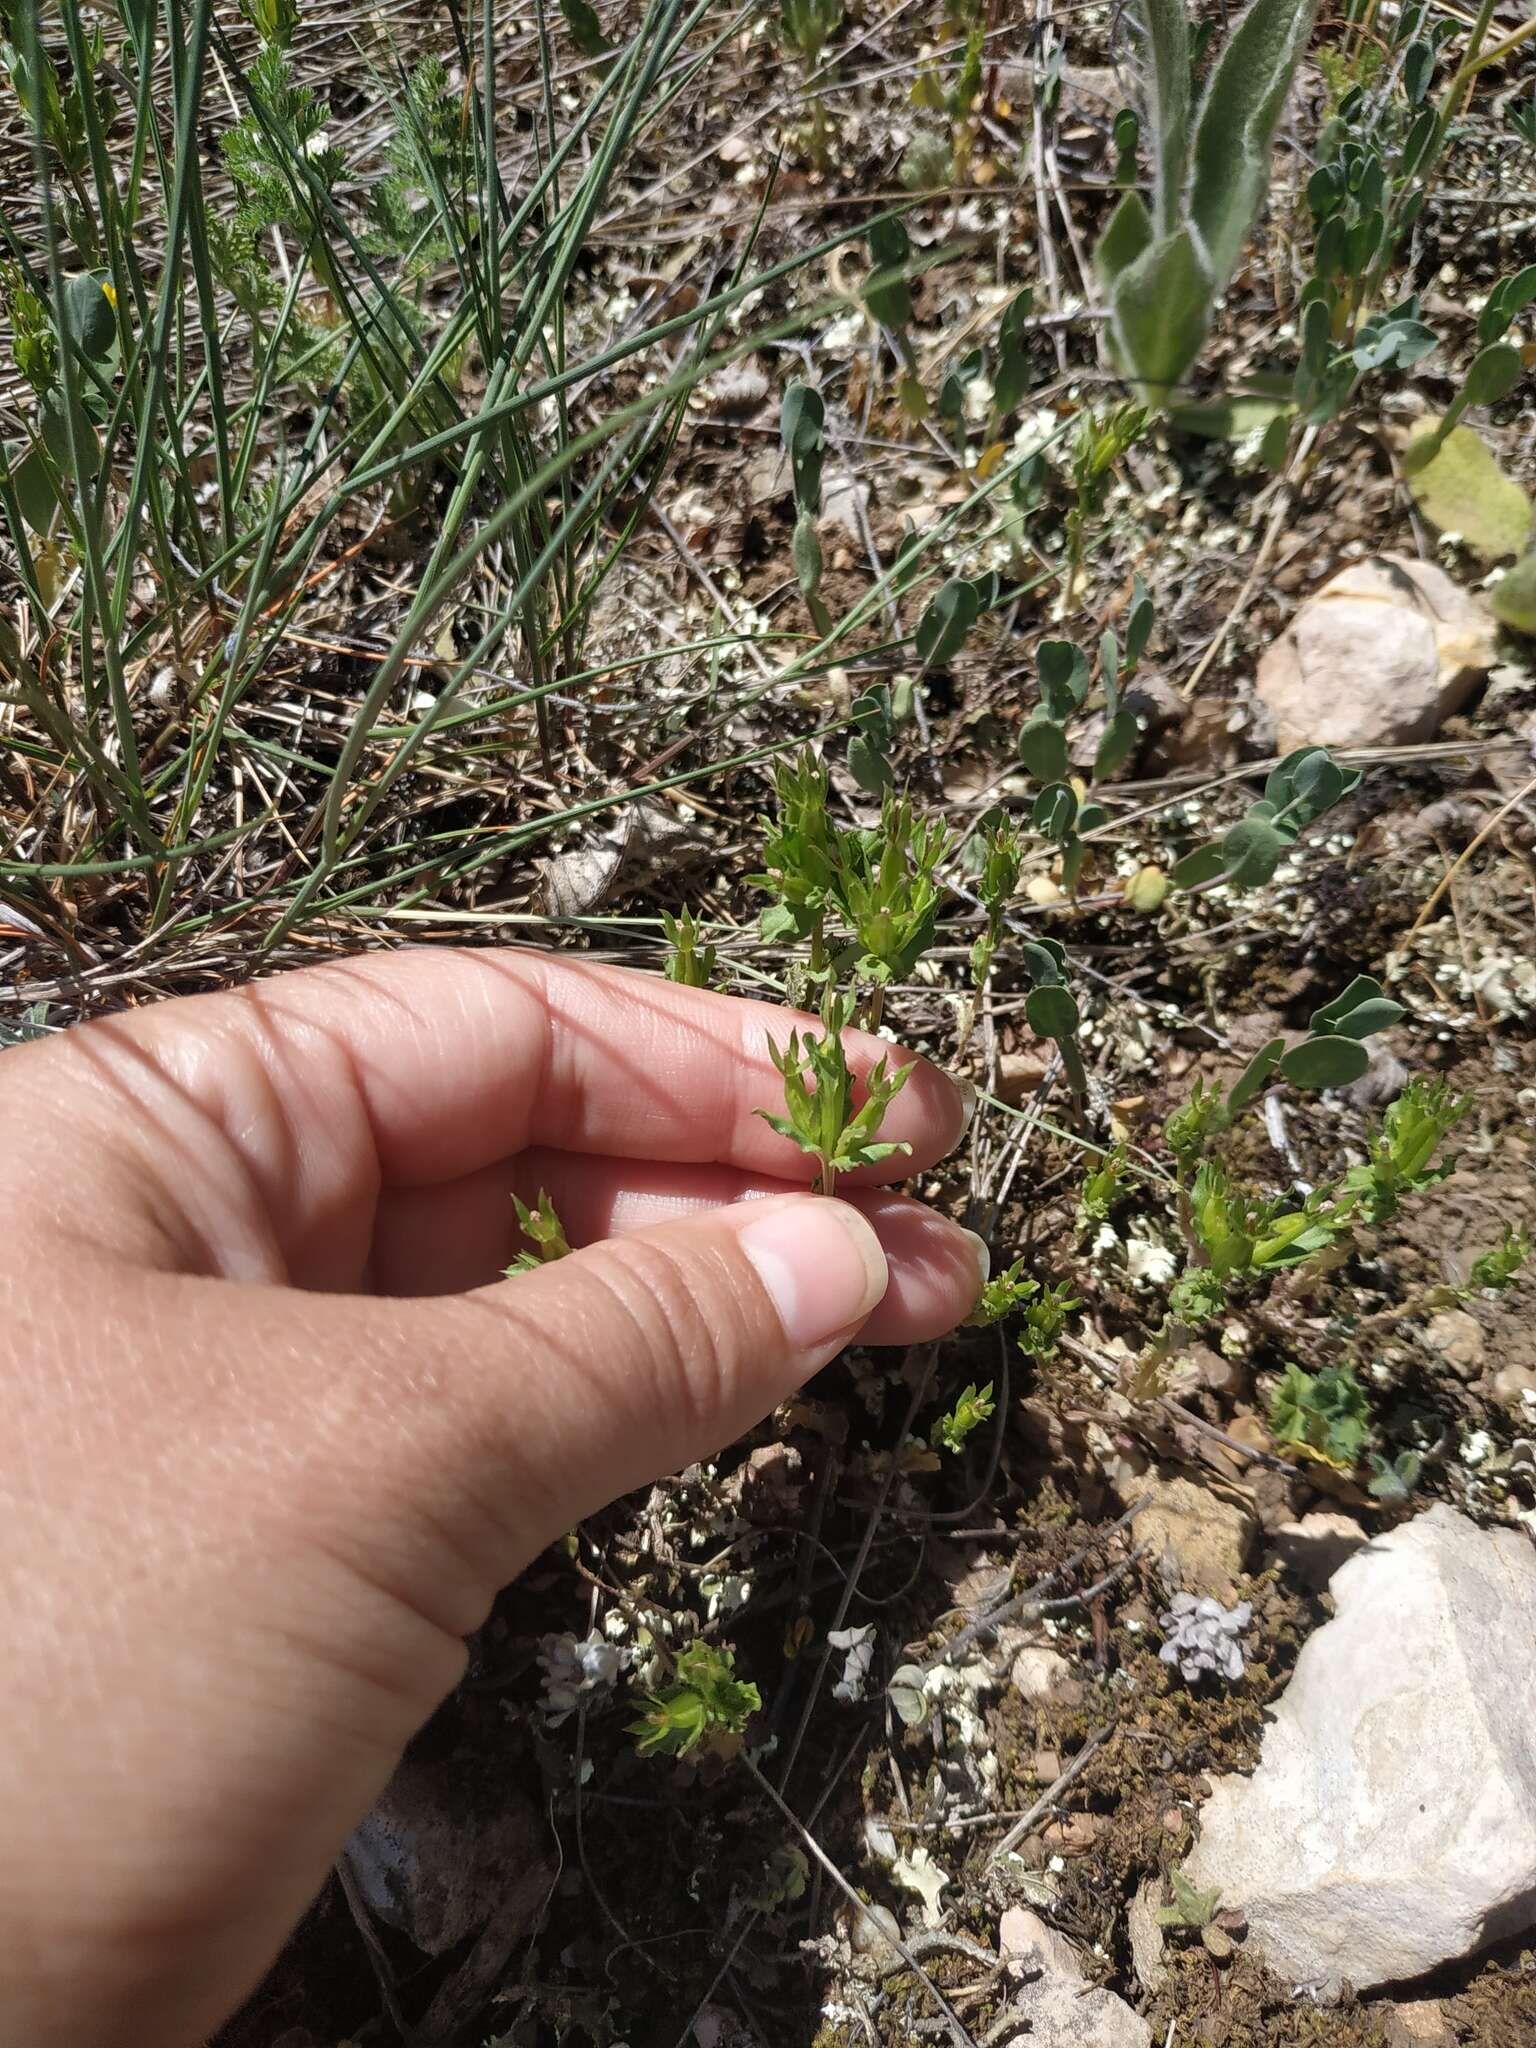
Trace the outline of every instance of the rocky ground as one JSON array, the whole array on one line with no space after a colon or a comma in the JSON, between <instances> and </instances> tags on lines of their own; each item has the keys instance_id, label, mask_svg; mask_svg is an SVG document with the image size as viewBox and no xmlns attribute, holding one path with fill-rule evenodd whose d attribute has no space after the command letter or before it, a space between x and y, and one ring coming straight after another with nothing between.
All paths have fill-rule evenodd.
<instances>
[{"instance_id":1,"label":"rocky ground","mask_svg":"<svg viewBox=\"0 0 1536 2048\"><path fill-rule=\"evenodd\" d=\"M1075 899L1046 854L1027 871L1010 937L1058 937L1077 963L1091 1101L1080 1128L1008 944L962 1050L975 907L957 868L930 955L886 996L885 1028L976 1081L982 1106L962 1149L919 1188L1073 1303L1060 1333L1036 1343L1018 1317L903 1354L853 1350L744 1442L587 1522L506 1591L449 1701L222 2048L750 2048L992 2048L1528 2048L1536 2033L1536 1281L1478 1285L1472 1263L1530 1221L1536 1088L1536 642L1495 615L1502 555L1432 518L1404 482L1405 437L1449 401L1491 282L1531 256L1530 155L1509 142L1490 96L1416 234L1410 269L1441 343L1275 475L1246 437L1157 422L1118 465L1078 585L1061 574L1071 480L1053 440L1029 534L1051 573L923 679L895 756L900 779L962 834L993 802L1028 810L1015 747L1045 637L1095 643L1144 579L1158 622L1133 698L1141 726ZM765 771L743 762L790 734L826 733L839 822L874 821L836 735L856 688L900 675L877 620L836 666L775 685L776 632L804 634L778 414L787 377L809 374L828 397L823 600L840 617L903 542L969 499L978 453L909 418L856 297L835 316L760 349L697 392L663 488L592 625L610 680L558 709L553 765L505 718L429 744L393 799L402 845L510 834L505 856L395 885L258 956L259 916L157 936L129 876L45 876L1 929L10 1032L363 944L539 941L658 968L661 913L692 909L719 950L718 986L783 991L789 962L757 927ZM916 75L954 41L937 8L845 25L819 142L767 23L741 28L733 92L687 96L594 233L584 319L597 339L710 283L719 245L759 227L765 262L914 189L903 169L934 124ZM1110 203L1117 24L1106 9L1079 10L1066 41L1045 7L1001 25L965 171L916 207L913 337L931 384L1028 280L1040 288L1016 452L1120 389L1100 354L1088 246ZM1402 1008L1359 1079L1334 1093L1274 1088L1230 1140L1234 1172L1295 1199L1366 1161L1383 1115L1418 1075L1468 1098L1436 1184L1154 1356L1183 1240L1166 1120L1277 1035L1294 1040L1357 973L1376 974ZM361 696L376 622L395 617L431 517L371 549L359 536L270 690L243 706L251 768L324 792L297 739ZM1136 907L1125 888L1241 816L1278 752L1331 743L1363 779L1254 894L1221 886ZM1331 82L1309 62L1285 125L1276 196L1200 370L1211 392L1294 355L1295 217ZM739 1739L673 1761L638 1756L628 1723L690 1642L728 1646L762 1700ZM1286 1433L1277 1398L1291 1367L1316 1377L1349 1365L1363 1406L1350 1456ZM1529 384L1472 417L1508 481L1536 478L1536 407ZM860 243L763 295L763 324L858 284ZM979 517L945 544L948 568L1008 567L1008 549ZM992 1386L992 1413L953 1451L934 1427L964 1389ZM255 842L206 892L231 901L288 862ZM1090 1205L1084 1183L1120 1147L1125 1169ZM1532 89L1512 62L1493 92Z\"/></svg>"}]
</instances>

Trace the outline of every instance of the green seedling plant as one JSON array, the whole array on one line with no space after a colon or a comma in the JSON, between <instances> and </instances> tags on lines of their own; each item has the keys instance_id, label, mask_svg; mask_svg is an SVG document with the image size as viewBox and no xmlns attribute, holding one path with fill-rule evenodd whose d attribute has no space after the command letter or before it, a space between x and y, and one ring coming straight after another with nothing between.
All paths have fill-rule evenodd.
<instances>
[{"instance_id":1,"label":"green seedling plant","mask_svg":"<svg viewBox=\"0 0 1536 2048\"><path fill-rule=\"evenodd\" d=\"M1230 278L1268 190L1272 138L1314 20L1314 0L1254 0L1227 37L1197 97L1193 83L1190 23L1184 0L1135 0L1132 11L1146 45L1146 83L1140 113L1153 168L1151 208L1135 190L1124 193L1098 245L1095 261L1110 303L1112 347L1120 366L1150 406L1164 405L1195 362L1211 327L1216 300Z\"/></svg>"},{"instance_id":2,"label":"green seedling plant","mask_svg":"<svg viewBox=\"0 0 1536 2048\"><path fill-rule=\"evenodd\" d=\"M640 1756L681 1757L701 1748L726 1757L736 1752L752 1715L762 1707L758 1687L736 1677L732 1650L696 1641L678 1653L675 1684L648 1697L644 1714L629 1726Z\"/></svg>"},{"instance_id":3,"label":"green seedling plant","mask_svg":"<svg viewBox=\"0 0 1536 2048\"><path fill-rule=\"evenodd\" d=\"M715 946L701 943L699 926L691 911L686 906L678 917L664 910L660 915L669 950L663 970L666 979L680 985L698 988L709 988L716 973L717 951Z\"/></svg>"},{"instance_id":4,"label":"green seedling plant","mask_svg":"<svg viewBox=\"0 0 1536 2048\"><path fill-rule=\"evenodd\" d=\"M1075 499L1066 517L1067 565L1061 588L1061 607L1064 614L1074 607L1082 578L1083 557L1087 535L1102 514L1113 471L1129 449L1146 434L1152 417L1144 405L1120 404L1101 416L1086 408L1080 417L1071 447L1071 475Z\"/></svg>"},{"instance_id":5,"label":"green seedling plant","mask_svg":"<svg viewBox=\"0 0 1536 2048\"><path fill-rule=\"evenodd\" d=\"M1025 1005L1026 1020L1037 1036L1054 1041L1067 1079L1075 1113L1081 1119L1086 1113L1088 1101L1087 1075L1079 1041L1081 1019L1079 1007L1067 984L1067 958L1064 947L1052 938L1024 941L1019 948L1020 963L1030 986Z\"/></svg>"},{"instance_id":6,"label":"green seedling plant","mask_svg":"<svg viewBox=\"0 0 1536 2048\"><path fill-rule=\"evenodd\" d=\"M1017 828L1003 811L990 812L965 844L964 855L984 917L983 930L973 944L970 959L972 986L958 1031L957 1058L964 1054L973 1032L979 1006L988 983L997 949L1003 938L1008 913L1016 895L1026 849Z\"/></svg>"},{"instance_id":7,"label":"green seedling plant","mask_svg":"<svg viewBox=\"0 0 1536 2048\"><path fill-rule=\"evenodd\" d=\"M1371 1432L1367 1394L1353 1367L1346 1363L1311 1374L1294 1364L1288 1366L1272 1394L1269 1419L1272 1436L1283 1448L1342 1472L1352 1471L1363 1456Z\"/></svg>"},{"instance_id":8,"label":"green seedling plant","mask_svg":"<svg viewBox=\"0 0 1536 2048\"><path fill-rule=\"evenodd\" d=\"M1045 1283L1024 1274L1025 1261L1021 1256L984 1284L965 1327L986 1328L1017 1315L1023 1319L1015 1340L1023 1354L1044 1362L1053 1356L1071 1313L1083 1305L1063 1283Z\"/></svg>"},{"instance_id":9,"label":"green seedling plant","mask_svg":"<svg viewBox=\"0 0 1536 2048\"><path fill-rule=\"evenodd\" d=\"M823 51L844 20L843 0L781 0L779 27L781 42L799 58L806 86L810 87L822 63ZM807 147L813 167L819 171L827 169L829 158L825 95L820 89L810 93L811 112L807 130Z\"/></svg>"},{"instance_id":10,"label":"green seedling plant","mask_svg":"<svg viewBox=\"0 0 1536 2048\"><path fill-rule=\"evenodd\" d=\"M852 1006L846 997L830 989L823 1001L821 1034L792 1032L785 1046L770 1045L770 1056L783 1081L786 1113L782 1115L761 1108L757 1112L771 1127L818 1161L817 1191L830 1196L836 1191L837 1176L911 1149L905 1142L880 1141L877 1135L889 1106L904 1085L911 1070L905 1066L892 1069L883 1055L865 1078L863 1104L854 1107L855 1085L840 1035L850 1022Z\"/></svg>"},{"instance_id":11,"label":"green seedling plant","mask_svg":"<svg viewBox=\"0 0 1536 2048\"><path fill-rule=\"evenodd\" d=\"M1220 882L1245 890L1269 883L1281 862L1304 831L1360 786L1361 772L1336 762L1325 747L1307 746L1293 751L1278 763L1266 780L1264 795L1219 840L1196 849L1173 866L1170 879L1177 889L1200 888Z\"/></svg>"},{"instance_id":12,"label":"green seedling plant","mask_svg":"<svg viewBox=\"0 0 1536 2048\"><path fill-rule=\"evenodd\" d=\"M515 1195L512 1199L520 1230L529 1245L517 1254L505 1271L507 1277L539 1268L570 1255L572 1251L563 1225L547 1192L541 1189L532 1208Z\"/></svg>"},{"instance_id":13,"label":"green seedling plant","mask_svg":"<svg viewBox=\"0 0 1536 2048\"><path fill-rule=\"evenodd\" d=\"M958 1453L975 1430L994 1416L996 1406L993 1396L993 1383L989 1381L983 1387L971 1382L965 1387L951 1409L937 1421L930 1432L929 1442L934 1449Z\"/></svg>"},{"instance_id":14,"label":"green seedling plant","mask_svg":"<svg viewBox=\"0 0 1536 2048\"><path fill-rule=\"evenodd\" d=\"M1158 1909L1155 1916L1158 1926L1201 1932L1212 1924L1218 1910L1220 1895L1219 1887L1203 1891L1195 1886L1180 1867L1176 1866L1169 1871L1169 1881L1172 1898L1170 1903Z\"/></svg>"}]
</instances>

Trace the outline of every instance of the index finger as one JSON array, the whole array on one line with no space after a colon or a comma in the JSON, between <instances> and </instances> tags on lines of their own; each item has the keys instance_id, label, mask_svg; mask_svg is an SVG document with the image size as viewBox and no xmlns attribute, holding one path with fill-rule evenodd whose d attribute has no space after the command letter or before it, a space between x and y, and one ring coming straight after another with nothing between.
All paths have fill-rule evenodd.
<instances>
[{"instance_id":1,"label":"index finger","mask_svg":"<svg viewBox=\"0 0 1536 2048\"><path fill-rule=\"evenodd\" d=\"M783 1107L782 1083L768 1051L796 1029L820 1031L817 1019L772 1004L683 987L641 972L524 951L421 948L310 967L224 995L184 999L141 1014L132 1021L138 1043L237 1138L245 1119L236 1064L214 1054L232 1038L257 1055L266 1081L295 1110L307 1095L325 1129L366 1128L386 1183L425 1185L474 1172L533 1144L647 1160L709 1163L809 1182L816 1164L754 1112ZM850 1068L861 1079L882 1056L911 1074L885 1117L881 1137L911 1147L855 1178L891 1182L930 1166L953 1148L969 1117L962 1088L929 1062L868 1033L844 1033Z\"/></svg>"}]
</instances>

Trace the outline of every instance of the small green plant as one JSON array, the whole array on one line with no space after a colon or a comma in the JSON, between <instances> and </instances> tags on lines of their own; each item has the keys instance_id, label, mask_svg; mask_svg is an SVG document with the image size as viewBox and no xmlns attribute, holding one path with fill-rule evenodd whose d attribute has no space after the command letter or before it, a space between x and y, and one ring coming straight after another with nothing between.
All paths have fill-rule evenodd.
<instances>
[{"instance_id":1,"label":"small green plant","mask_svg":"<svg viewBox=\"0 0 1536 2048\"><path fill-rule=\"evenodd\" d=\"M1070 1314L1083 1305L1063 1283L1044 1283L1023 1274L1024 1260L1021 1256L985 1283L965 1326L983 1329L1016 1314L1024 1318L1016 1340L1026 1355L1042 1360L1052 1357Z\"/></svg>"},{"instance_id":2,"label":"small green plant","mask_svg":"<svg viewBox=\"0 0 1536 2048\"><path fill-rule=\"evenodd\" d=\"M1073 609L1081 580L1085 541L1093 523L1100 518L1116 465L1146 433L1151 419L1145 407L1129 403L1115 406L1101 416L1086 408L1080 416L1071 447L1071 472L1075 498L1066 518L1067 564L1062 590L1062 611Z\"/></svg>"},{"instance_id":3,"label":"small green plant","mask_svg":"<svg viewBox=\"0 0 1536 2048\"><path fill-rule=\"evenodd\" d=\"M782 43L797 54L808 85L820 66L825 47L841 25L844 15L843 0L781 0L779 24ZM824 171L828 162L828 131L824 93L816 90L810 94L811 113L806 133L807 148L814 168Z\"/></svg>"},{"instance_id":4,"label":"small green plant","mask_svg":"<svg viewBox=\"0 0 1536 2048\"><path fill-rule=\"evenodd\" d=\"M1312 1375L1293 1363L1287 1367L1271 1397L1270 1427L1276 1441L1288 1449L1346 1473L1359 1463L1371 1432L1367 1396L1351 1364L1331 1365Z\"/></svg>"},{"instance_id":5,"label":"small green plant","mask_svg":"<svg viewBox=\"0 0 1536 2048\"><path fill-rule=\"evenodd\" d=\"M728 1754L739 1742L752 1715L762 1707L758 1687L736 1677L732 1650L696 1641L677 1655L675 1685L648 1697L645 1713L629 1726L640 1755L684 1756L703 1745Z\"/></svg>"},{"instance_id":6,"label":"small green plant","mask_svg":"<svg viewBox=\"0 0 1536 2048\"><path fill-rule=\"evenodd\" d=\"M514 1194L512 1198L521 1234L529 1241L529 1247L519 1252L505 1271L508 1277L539 1268L569 1255L572 1251L562 1223L547 1192L541 1189L532 1209Z\"/></svg>"},{"instance_id":7,"label":"small green plant","mask_svg":"<svg viewBox=\"0 0 1536 2048\"><path fill-rule=\"evenodd\" d=\"M699 927L691 911L685 907L680 916L675 917L664 909L661 914L663 930L670 950L664 966L664 978L681 985L700 988L710 987L716 970L717 950L713 945L701 945L699 935Z\"/></svg>"},{"instance_id":8,"label":"small green plant","mask_svg":"<svg viewBox=\"0 0 1536 2048\"><path fill-rule=\"evenodd\" d=\"M1253 0L1228 37L1195 104L1189 19L1184 0L1136 0L1133 12L1147 44L1147 79L1142 113L1154 170L1151 210L1134 189L1123 195L1097 248L1096 263L1110 300L1112 342L1122 368L1138 384L1148 404L1163 405L1197 358L1211 325L1215 302L1229 279L1268 190L1272 136L1313 24L1314 0Z\"/></svg>"},{"instance_id":9,"label":"small green plant","mask_svg":"<svg viewBox=\"0 0 1536 2048\"><path fill-rule=\"evenodd\" d=\"M971 1434L994 1415L993 1383L989 1382L979 1388L974 1382L966 1386L949 1412L939 1418L930 1432L930 1442L933 1447L955 1452L960 1451Z\"/></svg>"},{"instance_id":10,"label":"small green plant","mask_svg":"<svg viewBox=\"0 0 1536 2048\"><path fill-rule=\"evenodd\" d=\"M1411 1497L1422 1475L1424 1457L1417 1451L1405 1448L1390 1459L1374 1451L1367 1454L1372 1476L1366 1485L1371 1496L1389 1505L1401 1505Z\"/></svg>"},{"instance_id":11,"label":"small green plant","mask_svg":"<svg viewBox=\"0 0 1536 2048\"><path fill-rule=\"evenodd\" d=\"M1363 1219L1375 1226L1396 1217L1404 1197L1435 1185L1455 1169L1455 1158L1437 1161L1440 1145L1471 1108L1471 1097L1454 1095L1446 1081L1414 1078L1384 1113L1381 1130L1371 1145L1370 1156L1366 1163L1349 1169L1341 1184L1342 1192L1353 1199Z\"/></svg>"},{"instance_id":12,"label":"small green plant","mask_svg":"<svg viewBox=\"0 0 1536 2048\"><path fill-rule=\"evenodd\" d=\"M1017 891L1025 850L1018 830L1004 812L994 810L985 817L965 844L964 853L984 915L984 927L971 949L972 990L958 1032L957 1058L963 1055L973 1031L978 1011L1005 928L1006 917Z\"/></svg>"},{"instance_id":13,"label":"small green plant","mask_svg":"<svg viewBox=\"0 0 1536 2048\"><path fill-rule=\"evenodd\" d=\"M1019 959L1030 984L1024 1011L1033 1032L1056 1043L1077 1115L1084 1115L1088 1099L1087 1075L1078 1038L1081 1020L1078 1005L1067 985L1067 960L1065 949L1054 939L1040 939L1021 943Z\"/></svg>"},{"instance_id":14,"label":"small green plant","mask_svg":"<svg viewBox=\"0 0 1536 2048\"><path fill-rule=\"evenodd\" d=\"M1506 1225L1501 1244L1475 1258L1470 1269L1466 1291L1470 1297L1482 1292L1502 1293L1509 1288L1528 1260L1530 1248L1529 1236L1520 1226Z\"/></svg>"},{"instance_id":15,"label":"small green plant","mask_svg":"<svg viewBox=\"0 0 1536 2048\"><path fill-rule=\"evenodd\" d=\"M1251 804L1245 817L1227 829L1221 840L1201 847L1179 860L1170 876L1175 888L1190 889L1220 882L1246 890L1267 883L1302 832L1360 786L1360 771L1340 765L1323 746L1305 746L1284 757L1268 776L1263 797Z\"/></svg>"},{"instance_id":16,"label":"small green plant","mask_svg":"<svg viewBox=\"0 0 1536 2048\"><path fill-rule=\"evenodd\" d=\"M1219 1888L1202 1891L1196 1888L1181 1867L1175 1866L1169 1871L1169 1882L1172 1895L1171 1903L1158 1909L1155 1917L1160 1927L1183 1928L1198 1932L1212 1924L1218 1909L1220 1894Z\"/></svg>"},{"instance_id":17,"label":"small green plant","mask_svg":"<svg viewBox=\"0 0 1536 2048\"><path fill-rule=\"evenodd\" d=\"M755 1113L819 1162L817 1189L828 1196L835 1192L837 1175L911 1149L905 1143L882 1141L876 1138L886 1111L909 1077L910 1067L889 1068L883 1055L867 1076L863 1106L853 1108L854 1083L840 1036L851 1016L851 1003L833 989L823 998L821 1035L792 1031L786 1047L770 1046L770 1055L783 1080L787 1115L760 1109Z\"/></svg>"}]
</instances>

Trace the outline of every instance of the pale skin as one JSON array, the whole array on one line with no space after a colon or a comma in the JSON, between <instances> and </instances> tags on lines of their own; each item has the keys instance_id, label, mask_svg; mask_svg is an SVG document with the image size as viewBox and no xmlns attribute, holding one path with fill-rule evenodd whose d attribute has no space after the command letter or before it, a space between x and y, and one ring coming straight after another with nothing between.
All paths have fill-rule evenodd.
<instances>
[{"instance_id":1,"label":"pale skin","mask_svg":"<svg viewBox=\"0 0 1536 2048\"><path fill-rule=\"evenodd\" d=\"M816 1167L751 1112L780 1100L767 1044L815 1020L614 970L524 953L431 950L331 964L219 996L170 1001L0 1056L0 1516L0 1621L7 1650L0 1763L0 2048L177 2048L204 2040L256 1983L417 1729L455 1683L496 1591L588 1511L730 1443L855 1338L890 1345L938 1336L969 1312L979 1287L978 1240L909 1198L879 1188L941 1160L962 1134L966 1106L952 1081L919 1059L882 1132L913 1149L858 1176L846 1202L803 1193ZM508 1281L499 1276L519 1245L510 1196L543 1188L567 1223L576 1256ZM850 1061L865 1072L887 1044L849 1032Z\"/></svg>"}]
</instances>

